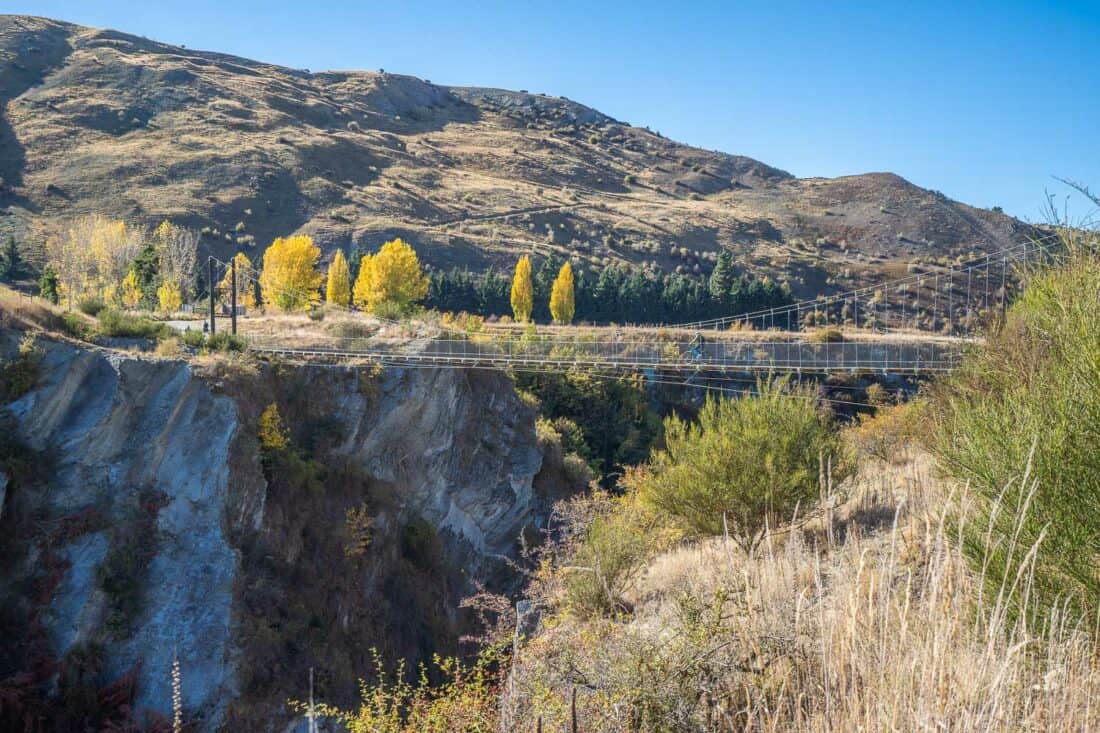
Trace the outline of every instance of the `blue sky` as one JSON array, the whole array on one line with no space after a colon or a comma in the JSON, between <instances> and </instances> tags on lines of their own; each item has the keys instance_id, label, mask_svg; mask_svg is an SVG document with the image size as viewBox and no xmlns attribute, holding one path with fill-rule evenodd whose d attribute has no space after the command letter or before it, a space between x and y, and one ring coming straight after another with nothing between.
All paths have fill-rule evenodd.
<instances>
[{"instance_id":1,"label":"blue sky","mask_svg":"<svg viewBox=\"0 0 1100 733\"><path fill-rule=\"evenodd\" d=\"M333 0L283 4L250 0L128 2L85 0L16 0L6 12L31 13L311 70L383 68L447 84L493 86L562 95L689 144L751 156L804 177L888 170L977 206L1001 205L1008 213L1037 221L1046 189L1063 197L1068 191L1051 176L1076 179L1100 189L1100 0L1088 2L739 2L495 2L384 2ZM1070 204L1082 217L1090 211L1079 198Z\"/></svg>"}]
</instances>

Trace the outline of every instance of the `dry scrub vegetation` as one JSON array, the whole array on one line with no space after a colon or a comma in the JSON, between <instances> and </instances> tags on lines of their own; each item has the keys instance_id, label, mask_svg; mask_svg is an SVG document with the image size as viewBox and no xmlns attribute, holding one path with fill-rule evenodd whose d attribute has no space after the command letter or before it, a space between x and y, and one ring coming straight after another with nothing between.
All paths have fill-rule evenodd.
<instances>
[{"instance_id":1,"label":"dry scrub vegetation","mask_svg":"<svg viewBox=\"0 0 1100 733\"><path fill-rule=\"evenodd\" d=\"M819 502L803 486L800 511L767 501L757 516L767 518L760 542L744 541L757 529L734 519L756 484L763 498L771 472L806 471L782 440L754 441L753 436L786 433L801 410L764 389L737 411L757 419L703 420L697 429L669 433L678 441L624 481L626 495L575 500L561 512L568 526L532 586L532 597L545 611L540 630L519 647L504 688L505 727L568 729L575 717L586 731L717 730L1092 730L1098 726L1097 603L1096 549L1100 544L1100 525L1095 508L1100 472L1095 445L1100 424L1099 265L1096 235L1067 229L1064 248L1051 265L1026 273L1030 287L958 372L939 383L918 403L889 407L842 430L846 451L803 439L823 466ZM833 457L860 465L854 478L833 482L825 468ZM714 502L708 523L681 509L735 493L739 503ZM672 502L652 499L670 479L676 483Z\"/></svg>"},{"instance_id":2,"label":"dry scrub vegetation","mask_svg":"<svg viewBox=\"0 0 1100 733\"><path fill-rule=\"evenodd\" d=\"M705 408L698 423L666 420L664 446L620 479L618 495L598 492L559 503L545 544L535 550L525 612L518 621L511 659L494 660L495 675L479 676L485 665L452 667L451 683L406 688L407 706L421 717L394 715L379 726L370 701L391 700L385 687L364 687L364 706L348 717L364 730L665 731L1094 730L1100 725L1100 667L1097 663L1097 484L1096 429L1100 426L1099 271L1095 239L1070 244L1052 266L1026 274L1031 286L964 367L912 404L883 406L877 415L839 429L807 396L781 382L758 386L759 396ZM495 608L501 618L511 619L506 601Z\"/></svg>"},{"instance_id":3,"label":"dry scrub vegetation","mask_svg":"<svg viewBox=\"0 0 1100 733\"><path fill-rule=\"evenodd\" d=\"M585 731L662 730L976 730L1095 729L1100 680L1092 634L1072 618L1054 609L1042 631L1034 632L1007 612L1011 600L1028 596L1032 577L1026 573L994 598L981 598L984 581L958 549L962 527L952 522L945 508L970 504L966 489L936 478L926 454L898 466L870 462L854 484L852 496L830 516L792 532L773 533L749 556L729 537L713 537L675 546L649 560L624 595L631 614L585 615L570 607L567 573L549 581L546 598L552 611L514 660L504 696L508 726L533 731L540 716L545 730L569 729L574 689L578 719Z\"/></svg>"}]
</instances>

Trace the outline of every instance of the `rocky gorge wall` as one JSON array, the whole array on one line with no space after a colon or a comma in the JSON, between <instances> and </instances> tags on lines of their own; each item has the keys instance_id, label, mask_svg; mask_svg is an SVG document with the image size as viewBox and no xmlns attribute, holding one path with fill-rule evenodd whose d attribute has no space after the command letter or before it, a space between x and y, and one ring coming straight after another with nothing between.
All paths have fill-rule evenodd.
<instances>
[{"instance_id":1,"label":"rocky gorge wall","mask_svg":"<svg viewBox=\"0 0 1100 733\"><path fill-rule=\"evenodd\" d=\"M346 704L355 696L355 677L370 670L372 648L388 658L422 659L435 651L452 652L469 624L458 601L481 587L506 591L518 582L507 560L516 557L520 533L544 522L553 499L571 490L535 438L535 411L519 400L505 375L481 371L353 368L219 361L205 364L139 357L39 338L34 386L2 409L4 428L50 470L38 483L6 476L0 528L12 550L0 562L0 586L9 625L44 634L39 645L53 660L41 688L65 699L66 669L95 649L101 683L132 678L138 708L170 716L172 695L170 668L178 657L184 710L197 729L279 730L291 718L285 700L305 697L308 668L316 668L319 696ZM289 447L277 455L265 451L256 435L260 413L274 403L288 428ZM21 332L0 333L4 359L15 359Z\"/></svg>"}]
</instances>

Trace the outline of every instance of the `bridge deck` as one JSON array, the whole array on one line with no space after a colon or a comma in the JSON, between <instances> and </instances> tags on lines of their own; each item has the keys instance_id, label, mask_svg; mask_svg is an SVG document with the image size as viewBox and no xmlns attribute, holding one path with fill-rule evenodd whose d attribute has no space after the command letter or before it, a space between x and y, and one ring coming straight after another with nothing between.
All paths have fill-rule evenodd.
<instances>
[{"instance_id":1,"label":"bridge deck","mask_svg":"<svg viewBox=\"0 0 1100 733\"><path fill-rule=\"evenodd\" d=\"M289 356L347 360L368 360L387 365L451 366L529 369L600 369L617 371L738 372L827 372L928 373L948 371L956 365L966 343L921 339L816 343L796 340L778 341L708 341L576 340L555 338L507 339L477 336L470 338L424 339L401 344L381 342L373 339L331 339L331 343L305 345L273 338L252 339L253 351Z\"/></svg>"}]
</instances>

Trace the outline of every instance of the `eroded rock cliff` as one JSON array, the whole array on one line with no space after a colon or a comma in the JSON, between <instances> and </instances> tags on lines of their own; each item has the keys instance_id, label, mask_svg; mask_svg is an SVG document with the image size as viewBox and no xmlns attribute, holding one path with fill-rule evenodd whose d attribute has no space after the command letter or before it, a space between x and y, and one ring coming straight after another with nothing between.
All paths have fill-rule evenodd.
<instances>
[{"instance_id":1,"label":"eroded rock cliff","mask_svg":"<svg viewBox=\"0 0 1100 733\"><path fill-rule=\"evenodd\" d=\"M4 659L3 675L30 674L42 695L65 697L77 660L102 684L133 681L138 709L170 714L172 660L179 659L184 708L201 729L273 729L287 719L286 698L304 696L306 672L313 667L326 698L338 700L353 697L355 678L369 669L372 647L390 658L421 658L434 651L453 651L468 624L458 602L480 586L507 590L516 580L506 560L516 557L520 533L541 523L555 494L571 488L536 477L545 462L534 431L534 412L517 398L510 381L499 373L455 370L385 370L248 362L199 364L144 358L39 338L35 354L37 374L32 389L3 407L4 431L26 451L28 464L50 467L36 479L9 477L0 525L7 543L0 570L6 627L23 634ZM275 403L289 434L289 445L276 456L257 439L258 416ZM4 358L16 359L20 332L0 333Z\"/></svg>"}]
</instances>

